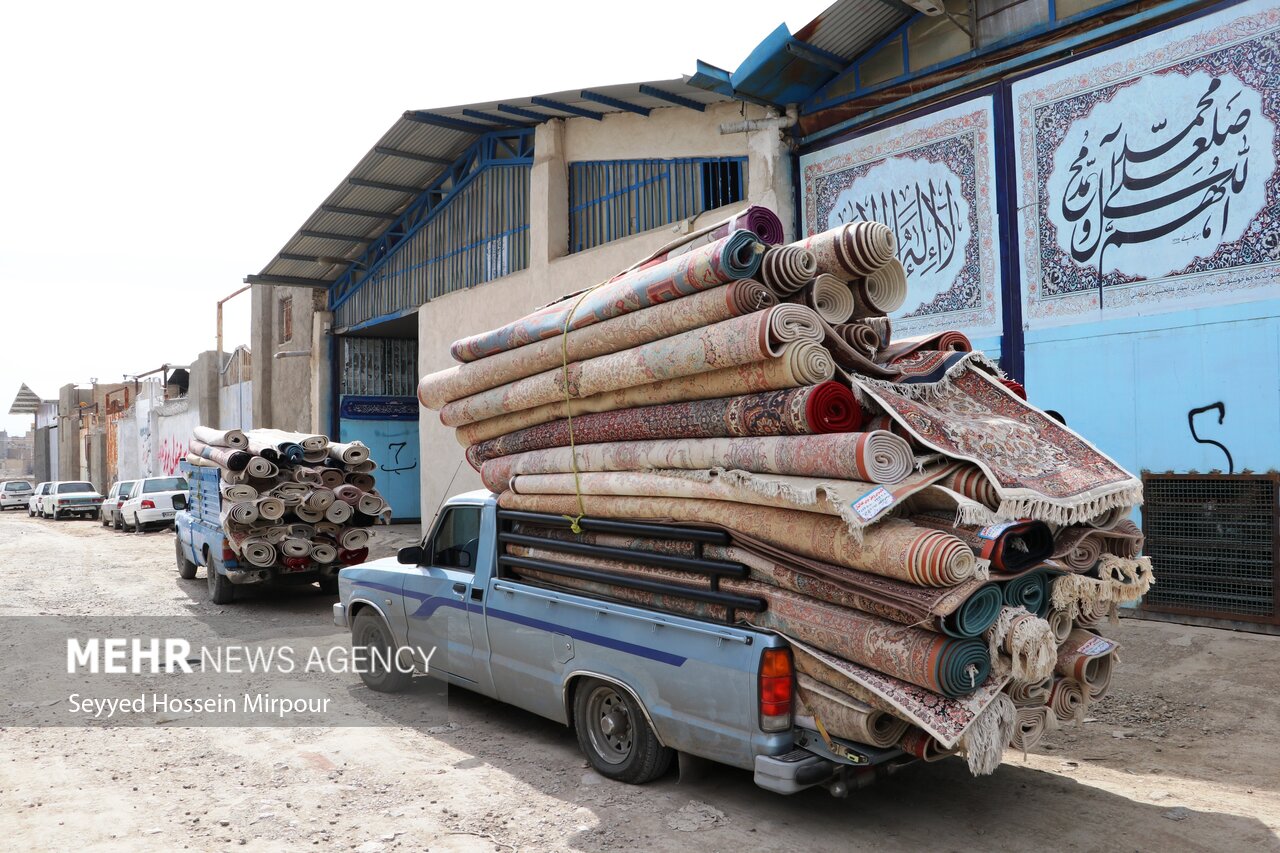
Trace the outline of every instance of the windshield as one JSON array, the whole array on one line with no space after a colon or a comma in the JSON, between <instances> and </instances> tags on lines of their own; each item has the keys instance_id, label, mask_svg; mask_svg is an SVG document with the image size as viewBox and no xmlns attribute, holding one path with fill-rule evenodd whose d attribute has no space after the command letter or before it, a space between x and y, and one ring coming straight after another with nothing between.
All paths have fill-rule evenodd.
<instances>
[{"instance_id":1,"label":"windshield","mask_svg":"<svg viewBox=\"0 0 1280 853\"><path fill-rule=\"evenodd\" d=\"M10 492L27 491L31 491L31 484L24 482L8 482L4 484L4 490Z\"/></svg>"},{"instance_id":2,"label":"windshield","mask_svg":"<svg viewBox=\"0 0 1280 853\"><path fill-rule=\"evenodd\" d=\"M91 492L96 492L92 484L85 482L69 482L58 485L56 493L61 494Z\"/></svg>"},{"instance_id":3,"label":"windshield","mask_svg":"<svg viewBox=\"0 0 1280 853\"><path fill-rule=\"evenodd\" d=\"M143 493L150 493L172 491L184 490L188 489L188 483L184 478L178 477L150 479L144 482Z\"/></svg>"}]
</instances>

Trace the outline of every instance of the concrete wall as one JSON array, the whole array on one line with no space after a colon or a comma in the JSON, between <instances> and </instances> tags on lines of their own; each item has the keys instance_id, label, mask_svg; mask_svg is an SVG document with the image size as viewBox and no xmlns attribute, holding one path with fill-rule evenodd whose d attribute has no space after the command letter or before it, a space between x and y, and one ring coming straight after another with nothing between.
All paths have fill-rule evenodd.
<instances>
[{"instance_id":1,"label":"concrete wall","mask_svg":"<svg viewBox=\"0 0 1280 853\"><path fill-rule=\"evenodd\" d=\"M34 477L37 482L47 481L51 479L51 452L50 445L51 439L49 427L40 427L34 430Z\"/></svg>"},{"instance_id":2,"label":"concrete wall","mask_svg":"<svg viewBox=\"0 0 1280 853\"><path fill-rule=\"evenodd\" d=\"M647 118L632 114L609 115L602 121L583 119L551 122L537 127L530 197L530 268L466 291L448 294L419 308L419 367L424 374L454 365L448 346L458 338L500 326L564 294L603 281L686 230L686 223L675 223L568 256L567 163L582 160L703 156L749 156L748 201L703 214L698 225L725 217L750 203L765 204L778 212L789 234L794 221L789 154L776 130L744 134L719 134L719 124L742 118L739 104L710 106L704 114L681 108L656 110ZM421 501L424 525L444 497L481 487L478 475L467 463L452 429L442 426L434 413L424 411L419 424L422 471ZM763 111L748 107L747 117L761 117Z\"/></svg>"},{"instance_id":3,"label":"concrete wall","mask_svg":"<svg viewBox=\"0 0 1280 853\"><path fill-rule=\"evenodd\" d=\"M316 405L322 396L315 393L318 384L327 392L329 381L328 329L331 324L331 314L326 311L326 292L318 289L254 285L252 292L251 350L254 354L251 375L255 391L252 407L252 422L259 427L308 432L327 432L328 410ZM279 317L281 300L292 297L292 337L287 341L282 339ZM274 358L276 352L309 351L309 356Z\"/></svg>"}]
</instances>

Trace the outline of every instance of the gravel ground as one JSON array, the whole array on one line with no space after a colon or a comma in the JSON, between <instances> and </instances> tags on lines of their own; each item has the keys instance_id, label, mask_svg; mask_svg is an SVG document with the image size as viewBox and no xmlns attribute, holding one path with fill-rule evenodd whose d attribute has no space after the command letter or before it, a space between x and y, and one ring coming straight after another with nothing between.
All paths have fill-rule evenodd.
<instances>
[{"instance_id":1,"label":"gravel ground","mask_svg":"<svg viewBox=\"0 0 1280 853\"><path fill-rule=\"evenodd\" d=\"M697 780L663 779L642 788L611 783L589 770L569 729L454 688L449 693L449 721L419 722L420 697L372 694L353 676L343 676L342 707L368 725L338 728L197 728L170 725L0 729L0 827L11 850L180 850L625 850L873 849L878 850L1280 850L1280 638L1127 620L1107 631L1123 644L1112 695L1090 707L1082 724L1061 728L1026 756L1011 751L995 776L973 780L959 759L912 767L841 802L818 790L784 798L756 788L744 771L712 766ZM12 682L34 640L17 626L16 616L85 620L109 629L162 618L175 636L247 636L265 630L343 639L330 620L331 599L312 587L289 594L260 592L223 608L206 602L203 576L182 582L174 572L172 534L125 535L104 530L92 522L43 522L10 511L0 517L0 564L5 582L0 639L5 680ZM381 529L374 555L384 556L417 537L417 528Z\"/></svg>"}]
</instances>

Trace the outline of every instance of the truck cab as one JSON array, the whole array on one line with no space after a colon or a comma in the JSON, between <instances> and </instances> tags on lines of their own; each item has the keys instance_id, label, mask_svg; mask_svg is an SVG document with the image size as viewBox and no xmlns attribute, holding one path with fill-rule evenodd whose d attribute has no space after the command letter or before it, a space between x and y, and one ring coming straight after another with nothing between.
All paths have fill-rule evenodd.
<instances>
[{"instance_id":1,"label":"truck cab","mask_svg":"<svg viewBox=\"0 0 1280 853\"><path fill-rule=\"evenodd\" d=\"M403 549L398 557L343 569L339 576L339 601L334 607L335 624L352 629L353 645L382 653L393 664L360 672L369 687L388 692L404 688L420 672L574 727L585 756L602 776L639 784L663 774L674 757L707 759L755 771L757 784L787 794L815 784L847 785L846 776L901 757L901 753L845 743L828 750L816 735L794 727L790 708L794 687L789 646L781 636L733 624L710 622L529 582L509 570L501 551L513 514L499 508L494 494L481 490L449 499L421 545ZM818 740L817 752L797 747Z\"/></svg>"}]
</instances>

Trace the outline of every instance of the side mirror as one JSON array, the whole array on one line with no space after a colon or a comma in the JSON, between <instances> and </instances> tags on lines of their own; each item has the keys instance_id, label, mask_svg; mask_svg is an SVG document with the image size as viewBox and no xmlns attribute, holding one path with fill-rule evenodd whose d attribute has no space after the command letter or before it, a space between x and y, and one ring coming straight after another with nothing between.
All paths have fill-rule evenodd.
<instances>
[{"instance_id":1,"label":"side mirror","mask_svg":"<svg viewBox=\"0 0 1280 853\"><path fill-rule=\"evenodd\" d=\"M457 568L466 569L472 568L471 567L472 560L470 552L463 550L459 550L456 555Z\"/></svg>"},{"instance_id":2,"label":"side mirror","mask_svg":"<svg viewBox=\"0 0 1280 853\"><path fill-rule=\"evenodd\" d=\"M419 544L402 548L397 552L397 560L399 564L420 566L425 564L427 560L427 556L425 551Z\"/></svg>"}]
</instances>

